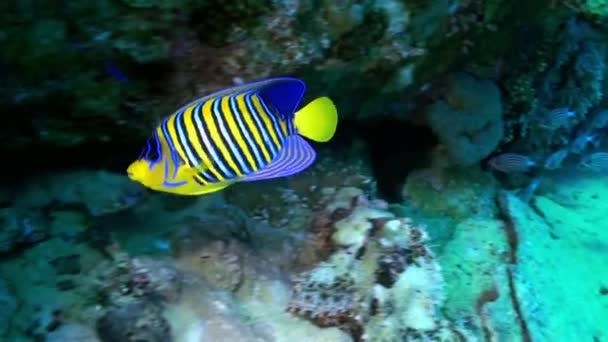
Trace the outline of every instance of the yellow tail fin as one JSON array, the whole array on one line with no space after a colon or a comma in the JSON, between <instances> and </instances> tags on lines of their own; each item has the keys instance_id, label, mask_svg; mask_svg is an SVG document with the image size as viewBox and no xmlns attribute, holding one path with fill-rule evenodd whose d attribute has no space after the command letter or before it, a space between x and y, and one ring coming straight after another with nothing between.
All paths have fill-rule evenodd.
<instances>
[{"instance_id":1,"label":"yellow tail fin","mask_svg":"<svg viewBox=\"0 0 608 342\"><path fill-rule=\"evenodd\" d=\"M338 120L336 107L328 97L321 97L314 100L304 107L299 110L295 113L294 122L296 128L299 134L314 141L321 142L329 141L333 136L336 130Z\"/></svg>"}]
</instances>

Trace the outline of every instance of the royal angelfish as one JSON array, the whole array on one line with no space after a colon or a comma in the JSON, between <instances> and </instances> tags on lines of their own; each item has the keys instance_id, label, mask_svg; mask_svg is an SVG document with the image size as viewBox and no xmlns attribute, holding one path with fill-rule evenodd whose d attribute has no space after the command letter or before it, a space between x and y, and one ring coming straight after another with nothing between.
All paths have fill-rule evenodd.
<instances>
[{"instance_id":1,"label":"royal angelfish","mask_svg":"<svg viewBox=\"0 0 608 342\"><path fill-rule=\"evenodd\" d=\"M184 106L162 121L148 140L139 158L128 167L127 173L130 178L153 190L183 195L199 195L218 191L234 183L290 176L306 169L315 161L316 152L303 137L319 142L325 142L331 139L335 132L337 124L337 111L332 101L326 97L317 98L301 109L297 110L307 87L302 80L284 77L262 80L222 90L196 100Z\"/></svg>"}]
</instances>

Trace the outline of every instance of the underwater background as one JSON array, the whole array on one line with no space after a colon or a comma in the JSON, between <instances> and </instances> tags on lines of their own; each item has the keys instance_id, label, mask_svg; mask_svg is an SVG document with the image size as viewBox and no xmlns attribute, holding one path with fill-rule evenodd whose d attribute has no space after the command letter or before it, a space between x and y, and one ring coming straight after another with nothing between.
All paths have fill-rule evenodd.
<instances>
[{"instance_id":1,"label":"underwater background","mask_svg":"<svg viewBox=\"0 0 608 342\"><path fill-rule=\"evenodd\" d=\"M124 0L68 1L10 0L0 2L0 83L2 175L0 185L0 341L194 341L575 341L608 342L608 47L608 0ZM183 196L150 190L129 178L126 171L161 121L189 101L225 88L275 76L297 77L307 84L303 103L328 95L337 107L339 120L335 136L328 143L312 143L318 159L311 167L293 176L238 184L201 196Z\"/></svg>"}]
</instances>

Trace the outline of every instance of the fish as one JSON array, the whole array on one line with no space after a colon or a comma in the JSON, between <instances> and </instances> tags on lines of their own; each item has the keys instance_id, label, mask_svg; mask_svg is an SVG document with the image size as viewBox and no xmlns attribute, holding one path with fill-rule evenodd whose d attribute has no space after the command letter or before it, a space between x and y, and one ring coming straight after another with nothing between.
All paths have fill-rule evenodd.
<instances>
[{"instance_id":1,"label":"fish","mask_svg":"<svg viewBox=\"0 0 608 342\"><path fill-rule=\"evenodd\" d=\"M535 195L543 181L543 178L539 176L539 177L534 178L526 188L520 190L518 193L519 196L524 202L529 203L534 195Z\"/></svg>"},{"instance_id":2,"label":"fish","mask_svg":"<svg viewBox=\"0 0 608 342\"><path fill-rule=\"evenodd\" d=\"M580 161L579 166L595 172L608 172L608 152L596 152L584 156Z\"/></svg>"},{"instance_id":3,"label":"fish","mask_svg":"<svg viewBox=\"0 0 608 342\"><path fill-rule=\"evenodd\" d=\"M522 173L530 171L534 167L538 164L531 158L527 156L521 154L513 153L505 153L496 156L492 158L488 161L488 165L495 170L506 173Z\"/></svg>"},{"instance_id":4,"label":"fish","mask_svg":"<svg viewBox=\"0 0 608 342\"><path fill-rule=\"evenodd\" d=\"M235 183L257 181L291 176L304 171L313 164L317 154L307 139L320 143L330 141L337 129L338 119L337 110L332 100L325 96L316 98L303 107L299 108L306 89L305 81L291 77L276 77L242 84L201 97L183 106L162 121L147 140L138 158L127 167L127 175L133 181L138 182L150 189L180 195L202 195L219 191Z\"/></svg>"},{"instance_id":5,"label":"fish","mask_svg":"<svg viewBox=\"0 0 608 342\"><path fill-rule=\"evenodd\" d=\"M570 152L577 154L581 154L587 148L590 143L597 148L600 138L598 134L594 133L588 133L582 135L577 138L571 143L569 148Z\"/></svg>"},{"instance_id":6,"label":"fish","mask_svg":"<svg viewBox=\"0 0 608 342\"><path fill-rule=\"evenodd\" d=\"M596 114L593 118L591 122L591 127L597 129L601 129L608 126L608 110L602 110Z\"/></svg>"},{"instance_id":7,"label":"fish","mask_svg":"<svg viewBox=\"0 0 608 342\"><path fill-rule=\"evenodd\" d=\"M104 65L105 71L114 79L119 82L127 82L128 78L120 68L114 62L110 61L106 61Z\"/></svg>"},{"instance_id":8,"label":"fish","mask_svg":"<svg viewBox=\"0 0 608 342\"><path fill-rule=\"evenodd\" d=\"M576 116L576 112L572 111L568 108L564 107L565 108L556 108L549 111L546 115L541 121L539 125L541 128L548 129L552 129L550 130L557 129L563 127L568 126L569 122L572 117Z\"/></svg>"},{"instance_id":9,"label":"fish","mask_svg":"<svg viewBox=\"0 0 608 342\"><path fill-rule=\"evenodd\" d=\"M548 170L553 170L557 169L561 167L564 160L568 157L569 151L566 149L561 149L549 155L546 159L545 159L543 167Z\"/></svg>"}]
</instances>

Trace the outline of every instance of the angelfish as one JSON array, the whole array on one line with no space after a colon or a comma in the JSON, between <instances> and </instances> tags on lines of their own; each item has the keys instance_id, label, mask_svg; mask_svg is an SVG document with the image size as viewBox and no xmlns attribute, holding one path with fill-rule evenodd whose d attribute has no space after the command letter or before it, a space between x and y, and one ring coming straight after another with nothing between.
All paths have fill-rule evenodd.
<instances>
[{"instance_id":1,"label":"angelfish","mask_svg":"<svg viewBox=\"0 0 608 342\"><path fill-rule=\"evenodd\" d=\"M183 195L201 195L221 190L235 183L285 177L302 172L315 162L316 152L305 138L318 142L327 142L332 138L336 130L338 120L336 107L328 97L319 97L298 110L307 86L301 79L287 77L281 77L252 82L219 91L192 101L179 109L160 123L148 140L139 157L126 170L130 178L153 190Z\"/></svg>"}]
</instances>

